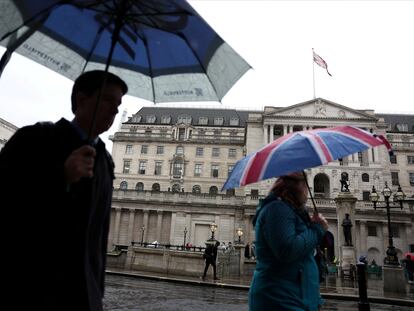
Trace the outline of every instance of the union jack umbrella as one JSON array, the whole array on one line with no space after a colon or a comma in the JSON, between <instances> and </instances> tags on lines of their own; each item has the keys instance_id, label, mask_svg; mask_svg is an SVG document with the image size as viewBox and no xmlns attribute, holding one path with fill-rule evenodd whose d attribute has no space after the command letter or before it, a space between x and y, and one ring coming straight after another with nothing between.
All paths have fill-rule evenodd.
<instances>
[{"instance_id":1,"label":"union jack umbrella","mask_svg":"<svg viewBox=\"0 0 414 311\"><path fill-rule=\"evenodd\" d=\"M381 145L385 145L389 152L392 152L390 144L383 135L377 135L353 126L339 126L337 127L315 129L290 133L277 139L255 152L250 154L238 161L224 185L221 191L237 188L271 178L289 174L289 173L302 171L309 168L316 167L364 150Z\"/></svg>"}]
</instances>

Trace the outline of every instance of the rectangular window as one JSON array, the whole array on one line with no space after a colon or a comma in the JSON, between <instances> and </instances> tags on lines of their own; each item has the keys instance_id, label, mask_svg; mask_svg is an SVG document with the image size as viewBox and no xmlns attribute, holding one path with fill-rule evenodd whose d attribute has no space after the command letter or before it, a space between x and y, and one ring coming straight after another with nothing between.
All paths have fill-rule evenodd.
<instances>
[{"instance_id":1,"label":"rectangular window","mask_svg":"<svg viewBox=\"0 0 414 311\"><path fill-rule=\"evenodd\" d=\"M237 150L232 148L230 148L229 151L228 157L231 158L235 158L237 154Z\"/></svg>"},{"instance_id":2,"label":"rectangular window","mask_svg":"<svg viewBox=\"0 0 414 311\"><path fill-rule=\"evenodd\" d=\"M164 146L157 146L157 155L161 155L164 154Z\"/></svg>"},{"instance_id":3,"label":"rectangular window","mask_svg":"<svg viewBox=\"0 0 414 311\"><path fill-rule=\"evenodd\" d=\"M390 155L390 163L393 164L397 164L397 159L396 155Z\"/></svg>"},{"instance_id":4,"label":"rectangular window","mask_svg":"<svg viewBox=\"0 0 414 311\"><path fill-rule=\"evenodd\" d=\"M148 154L148 145L142 145L141 148L141 154Z\"/></svg>"},{"instance_id":5,"label":"rectangular window","mask_svg":"<svg viewBox=\"0 0 414 311\"><path fill-rule=\"evenodd\" d=\"M396 124L396 127L397 131L402 132L408 132L408 124L404 123L399 123L401 124Z\"/></svg>"},{"instance_id":6,"label":"rectangular window","mask_svg":"<svg viewBox=\"0 0 414 311\"><path fill-rule=\"evenodd\" d=\"M195 164L194 172L194 176L198 177L201 176L202 172L202 164Z\"/></svg>"},{"instance_id":7,"label":"rectangular window","mask_svg":"<svg viewBox=\"0 0 414 311\"><path fill-rule=\"evenodd\" d=\"M362 197L363 201L370 201L369 195L370 197L370 191L363 191L362 193Z\"/></svg>"},{"instance_id":8,"label":"rectangular window","mask_svg":"<svg viewBox=\"0 0 414 311\"><path fill-rule=\"evenodd\" d=\"M368 236L373 236L373 237L377 236L377 226L373 224L369 224L368 226L367 224L367 230Z\"/></svg>"},{"instance_id":9,"label":"rectangular window","mask_svg":"<svg viewBox=\"0 0 414 311\"><path fill-rule=\"evenodd\" d=\"M229 177L231 173L234 168L234 165L228 165L228 175Z\"/></svg>"},{"instance_id":10,"label":"rectangular window","mask_svg":"<svg viewBox=\"0 0 414 311\"><path fill-rule=\"evenodd\" d=\"M414 156L407 156L407 163L410 164L414 164Z\"/></svg>"},{"instance_id":11,"label":"rectangular window","mask_svg":"<svg viewBox=\"0 0 414 311\"><path fill-rule=\"evenodd\" d=\"M123 167L123 173L125 174L129 174L130 170L130 168L131 160L124 160Z\"/></svg>"},{"instance_id":12,"label":"rectangular window","mask_svg":"<svg viewBox=\"0 0 414 311\"><path fill-rule=\"evenodd\" d=\"M391 225L391 229L392 235L394 238L398 238L400 237L398 224L392 223Z\"/></svg>"},{"instance_id":13,"label":"rectangular window","mask_svg":"<svg viewBox=\"0 0 414 311\"><path fill-rule=\"evenodd\" d=\"M204 152L204 149L201 147L197 147L196 150L196 156L198 157L202 157Z\"/></svg>"},{"instance_id":14,"label":"rectangular window","mask_svg":"<svg viewBox=\"0 0 414 311\"><path fill-rule=\"evenodd\" d=\"M398 186L399 184L399 179L398 172L391 172L392 185L394 186Z\"/></svg>"},{"instance_id":15,"label":"rectangular window","mask_svg":"<svg viewBox=\"0 0 414 311\"><path fill-rule=\"evenodd\" d=\"M219 174L219 165L217 165L213 164L211 167L211 173L213 178L218 178Z\"/></svg>"},{"instance_id":16,"label":"rectangular window","mask_svg":"<svg viewBox=\"0 0 414 311\"><path fill-rule=\"evenodd\" d=\"M252 199L257 199L259 196L259 191L256 189L251 189L251 194L250 194Z\"/></svg>"},{"instance_id":17,"label":"rectangular window","mask_svg":"<svg viewBox=\"0 0 414 311\"><path fill-rule=\"evenodd\" d=\"M126 145L125 154L132 154L133 152L133 146L131 145Z\"/></svg>"},{"instance_id":18,"label":"rectangular window","mask_svg":"<svg viewBox=\"0 0 414 311\"><path fill-rule=\"evenodd\" d=\"M220 153L220 148L212 148L212 157L219 157Z\"/></svg>"},{"instance_id":19,"label":"rectangular window","mask_svg":"<svg viewBox=\"0 0 414 311\"><path fill-rule=\"evenodd\" d=\"M411 186L414 186L414 173L409 173L409 181Z\"/></svg>"},{"instance_id":20,"label":"rectangular window","mask_svg":"<svg viewBox=\"0 0 414 311\"><path fill-rule=\"evenodd\" d=\"M141 161L139 162L139 166L138 173L141 174L145 174L146 168L146 163L145 161Z\"/></svg>"},{"instance_id":21,"label":"rectangular window","mask_svg":"<svg viewBox=\"0 0 414 311\"><path fill-rule=\"evenodd\" d=\"M162 161L156 161L155 164L154 175L161 175L162 171Z\"/></svg>"},{"instance_id":22,"label":"rectangular window","mask_svg":"<svg viewBox=\"0 0 414 311\"><path fill-rule=\"evenodd\" d=\"M177 162L173 164L173 177L176 178L181 178L183 174L183 172L184 164L182 163Z\"/></svg>"}]
</instances>

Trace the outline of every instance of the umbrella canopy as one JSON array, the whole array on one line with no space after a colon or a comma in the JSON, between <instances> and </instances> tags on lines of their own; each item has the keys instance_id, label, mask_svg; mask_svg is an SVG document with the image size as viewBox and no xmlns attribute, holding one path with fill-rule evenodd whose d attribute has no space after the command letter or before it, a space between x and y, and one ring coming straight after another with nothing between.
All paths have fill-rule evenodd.
<instances>
[{"instance_id":1,"label":"umbrella canopy","mask_svg":"<svg viewBox=\"0 0 414 311\"><path fill-rule=\"evenodd\" d=\"M328 163L335 160L364 150L374 146L385 145L391 152L391 147L387 140L381 135L376 135L356 127L350 126L339 126L339 127L315 129L313 130L294 132L281 137L265 146L258 151L250 154L238 161L223 187L223 190L236 188L267 179L280 176L318 166Z\"/></svg>"},{"instance_id":2,"label":"umbrella canopy","mask_svg":"<svg viewBox=\"0 0 414 311\"><path fill-rule=\"evenodd\" d=\"M408 257L407 256L408 254L413 262L414 260L414 253L412 252L408 252L404 254L404 258Z\"/></svg>"},{"instance_id":3,"label":"umbrella canopy","mask_svg":"<svg viewBox=\"0 0 414 311\"><path fill-rule=\"evenodd\" d=\"M122 77L129 85L129 94L154 102L209 101L220 101L233 85L250 67L204 20L185 0L44 0L40 1L26 0L0 0L0 44L8 48L0 61L0 75L14 50L15 51L73 80L77 78L83 71L102 69L111 65L110 71Z\"/></svg>"}]
</instances>

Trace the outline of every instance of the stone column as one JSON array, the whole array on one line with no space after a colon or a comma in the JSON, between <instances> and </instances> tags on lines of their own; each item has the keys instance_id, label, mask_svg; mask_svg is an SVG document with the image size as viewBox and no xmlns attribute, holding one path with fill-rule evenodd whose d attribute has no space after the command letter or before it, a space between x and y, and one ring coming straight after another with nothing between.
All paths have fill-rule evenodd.
<instances>
[{"instance_id":1,"label":"stone column","mask_svg":"<svg viewBox=\"0 0 414 311\"><path fill-rule=\"evenodd\" d=\"M363 253L367 252L367 222L362 220L359 222L360 230L360 252Z\"/></svg>"},{"instance_id":2,"label":"stone column","mask_svg":"<svg viewBox=\"0 0 414 311\"><path fill-rule=\"evenodd\" d=\"M389 235L388 228L388 224L387 222L383 222L382 225L383 244L383 252L382 254L384 259L385 257L386 251L388 248L388 244Z\"/></svg>"},{"instance_id":3,"label":"stone column","mask_svg":"<svg viewBox=\"0 0 414 311\"><path fill-rule=\"evenodd\" d=\"M336 245L338 245L339 249L340 271L349 271L350 264L356 265L355 235L355 206L357 198L348 192L340 192L338 196L335 200L337 207L337 212L338 234L337 233L338 240ZM352 246L346 246L342 223L345 218L345 214L349 214L349 217L352 223L351 232Z\"/></svg>"},{"instance_id":4,"label":"stone column","mask_svg":"<svg viewBox=\"0 0 414 311\"><path fill-rule=\"evenodd\" d=\"M263 138L264 138L263 142L265 146L268 142L268 125L264 125L263 128L264 134Z\"/></svg>"},{"instance_id":5,"label":"stone column","mask_svg":"<svg viewBox=\"0 0 414 311\"><path fill-rule=\"evenodd\" d=\"M287 133L287 125L283 125L283 135L286 135Z\"/></svg>"},{"instance_id":6,"label":"stone column","mask_svg":"<svg viewBox=\"0 0 414 311\"><path fill-rule=\"evenodd\" d=\"M119 244L118 243L119 237L119 233L121 217L121 208L114 208L116 214L115 215L115 219L113 237L113 245Z\"/></svg>"},{"instance_id":7,"label":"stone column","mask_svg":"<svg viewBox=\"0 0 414 311\"><path fill-rule=\"evenodd\" d=\"M270 125L270 142L273 142L274 138L274 125Z\"/></svg>"},{"instance_id":8,"label":"stone column","mask_svg":"<svg viewBox=\"0 0 414 311\"><path fill-rule=\"evenodd\" d=\"M149 217L149 211L147 210L143 210L143 226L145 226L145 228L143 240L144 243L147 242L147 238L149 227L148 229Z\"/></svg>"},{"instance_id":9,"label":"stone column","mask_svg":"<svg viewBox=\"0 0 414 311\"><path fill-rule=\"evenodd\" d=\"M171 215L171 220L170 233L169 242L170 244L174 244L175 229L176 219L176 214L174 211Z\"/></svg>"},{"instance_id":10,"label":"stone column","mask_svg":"<svg viewBox=\"0 0 414 311\"><path fill-rule=\"evenodd\" d=\"M410 251L409 246L409 245L414 243L414 237L412 233L412 224L408 224L408 222L405 226L406 236L406 241L405 245L407 245L407 249L408 253Z\"/></svg>"},{"instance_id":11,"label":"stone column","mask_svg":"<svg viewBox=\"0 0 414 311\"><path fill-rule=\"evenodd\" d=\"M134 223L135 214L135 209L130 209L129 212L130 213L129 216L128 228L127 243L130 244L133 242Z\"/></svg>"},{"instance_id":12,"label":"stone column","mask_svg":"<svg viewBox=\"0 0 414 311\"><path fill-rule=\"evenodd\" d=\"M378 162L380 162L379 155L378 147L377 147L373 148L373 150L376 164Z\"/></svg>"},{"instance_id":13,"label":"stone column","mask_svg":"<svg viewBox=\"0 0 414 311\"><path fill-rule=\"evenodd\" d=\"M156 240L160 243L161 243L161 239L162 223L163 211L161 210L157 210L157 225L156 236Z\"/></svg>"}]
</instances>

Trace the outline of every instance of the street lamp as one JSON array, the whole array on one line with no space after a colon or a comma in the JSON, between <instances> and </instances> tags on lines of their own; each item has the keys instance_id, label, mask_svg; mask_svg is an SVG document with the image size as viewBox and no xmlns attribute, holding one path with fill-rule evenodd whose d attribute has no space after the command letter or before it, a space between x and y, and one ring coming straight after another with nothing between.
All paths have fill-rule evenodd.
<instances>
[{"instance_id":1,"label":"street lamp","mask_svg":"<svg viewBox=\"0 0 414 311\"><path fill-rule=\"evenodd\" d=\"M184 233L184 239L183 248L185 248L186 244L186 238L187 232L188 232L186 227L185 226Z\"/></svg>"},{"instance_id":2,"label":"street lamp","mask_svg":"<svg viewBox=\"0 0 414 311\"><path fill-rule=\"evenodd\" d=\"M397 258L397 253L393 244L393 238L391 225L390 214L390 208L403 208L403 203L405 196L399 184L397 192L394 195L393 201L396 203L399 203L399 206L396 205L390 206L390 199L392 192L385 181L385 186L382 192L385 202L385 206L377 206L379 199L379 195L376 190L374 185L372 191L370 195L370 200L374 205L374 209L379 208L386 208L387 214L388 226L389 240L389 244L388 248L386 252L387 256L385 259L384 263L390 265L399 265L398 256Z\"/></svg>"},{"instance_id":3,"label":"street lamp","mask_svg":"<svg viewBox=\"0 0 414 311\"><path fill-rule=\"evenodd\" d=\"M141 247L143 245L144 235L145 230L145 226L142 226L141 229L141 234L142 232L141 237Z\"/></svg>"},{"instance_id":4,"label":"street lamp","mask_svg":"<svg viewBox=\"0 0 414 311\"><path fill-rule=\"evenodd\" d=\"M241 238L243 235L243 233L242 228L239 227L236 232L236 233L238 237L238 243L241 244Z\"/></svg>"},{"instance_id":5,"label":"street lamp","mask_svg":"<svg viewBox=\"0 0 414 311\"><path fill-rule=\"evenodd\" d=\"M212 240L214 240L214 234L218 227L214 222L212 224L211 222L210 229L212 234L211 239Z\"/></svg>"}]
</instances>

